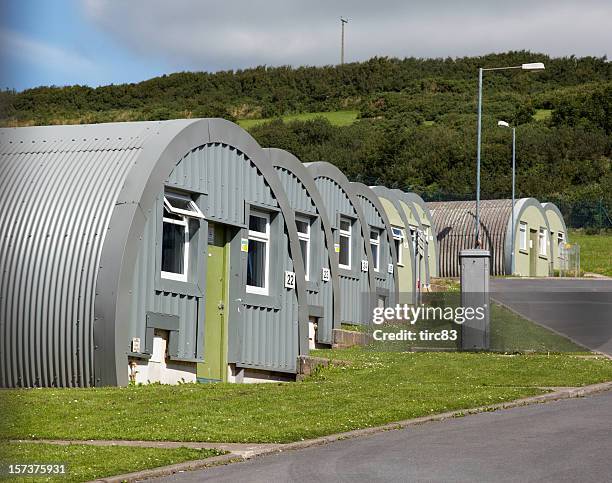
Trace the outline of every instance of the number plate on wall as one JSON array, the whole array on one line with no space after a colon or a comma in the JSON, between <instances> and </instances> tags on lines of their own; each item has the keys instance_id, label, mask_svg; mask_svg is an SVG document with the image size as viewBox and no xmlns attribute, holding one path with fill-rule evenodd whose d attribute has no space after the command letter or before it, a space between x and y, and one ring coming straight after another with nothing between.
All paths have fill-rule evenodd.
<instances>
[{"instance_id":1,"label":"number plate on wall","mask_svg":"<svg viewBox=\"0 0 612 483\"><path fill-rule=\"evenodd\" d=\"M327 282L330 280L330 269L328 268L322 268L322 281Z\"/></svg>"},{"instance_id":2,"label":"number plate on wall","mask_svg":"<svg viewBox=\"0 0 612 483\"><path fill-rule=\"evenodd\" d=\"M368 262L368 260L362 260L361 263L361 268L363 272L367 272L369 267Z\"/></svg>"},{"instance_id":3,"label":"number plate on wall","mask_svg":"<svg viewBox=\"0 0 612 483\"><path fill-rule=\"evenodd\" d=\"M287 271L285 271L285 275L284 280L285 280L284 284L285 288L287 288L291 289L295 288L295 272Z\"/></svg>"},{"instance_id":4,"label":"number plate on wall","mask_svg":"<svg viewBox=\"0 0 612 483\"><path fill-rule=\"evenodd\" d=\"M131 347L131 351L135 353L139 353L140 351L140 338L136 337L134 337L133 339L132 337Z\"/></svg>"},{"instance_id":5,"label":"number plate on wall","mask_svg":"<svg viewBox=\"0 0 612 483\"><path fill-rule=\"evenodd\" d=\"M388 264L388 272L389 274L393 274L393 264L389 263L391 264Z\"/></svg>"}]
</instances>

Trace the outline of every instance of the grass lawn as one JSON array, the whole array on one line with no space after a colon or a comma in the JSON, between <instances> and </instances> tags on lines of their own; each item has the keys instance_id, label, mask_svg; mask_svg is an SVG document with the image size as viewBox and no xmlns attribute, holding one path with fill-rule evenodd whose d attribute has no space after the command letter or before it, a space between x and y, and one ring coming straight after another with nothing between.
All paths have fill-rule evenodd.
<instances>
[{"instance_id":1,"label":"grass lawn","mask_svg":"<svg viewBox=\"0 0 612 483\"><path fill-rule=\"evenodd\" d=\"M569 239L570 243L578 243L580 246L580 252L581 270L585 272L589 272L612 276L612 233L592 235L586 235L583 231L573 230L569 230Z\"/></svg>"},{"instance_id":2,"label":"grass lawn","mask_svg":"<svg viewBox=\"0 0 612 483\"><path fill-rule=\"evenodd\" d=\"M342 323L341 325L341 329L343 330L355 332L368 332L370 327L366 324L360 324Z\"/></svg>"},{"instance_id":3,"label":"grass lawn","mask_svg":"<svg viewBox=\"0 0 612 483\"><path fill-rule=\"evenodd\" d=\"M66 446L60 445L37 443L3 443L0 455L0 464L5 472L8 464L67 464L65 475L28 477L20 478L10 476L9 481L85 481L147 469L165 466L191 460L203 459L221 454L218 450L180 448L170 449L127 447L114 446L104 447L76 444Z\"/></svg>"},{"instance_id":4,"label":"grass lawn","mask_svg":"<svg viewBox=\"0 0 612 483\"><path fill-rule=\"evenodd\" d=\"M345 126L353 124L357 119L359 112L357 111L346 110L347 111L320 112L295 114L282 116L281 119L286 122L295 121L306 121L321 117L327 119L332 125L339 126ZM266 119L248 119L238 120L238 124L245 129L248 129L257 125L273 120L273 118L268 118Z\"/></svg>"},{"instance_id":5,"label":"grass lawn","mask_svg":"<svg viewBox=\"0 0 612 483\"><path fill-rule=\"evenodd\" d=\"M314 376L298 383L230 384L189 384L174 386L153 385L123 388L5 390L0 392L0 439L103 439L252 442L288 442L456 409L464 409L542 393L541 387L558 386L577 386L612 380L612 361L603 358L586 359L568 355L509 355L481 353L419 353L377 352L359 349L314 351L315 355L351 361L349 367L335 366L319 370Z\"/></svg>"},{"instance_id":6,"label":"grass lawn","mask_svg":"<svg viewBox=\"0 0 612 483\"><path fill-rule=\"evenodd\" d=\"M533 116L533 119L537 121L542 121L546 120L550 118L552 114L552 110L550 109L536 109L536 110Z\"/></svg>"},{"instance_id":7,"label":"grass lawn","mask_svg":"<svg viewBox=\"0 0 612 483\"><path fill-rule=\"evenodd\" d=\"M521 351L552 352L559 353L568 352L575 353L588 352L588 349L574 343L570 340L546 329L523 318L505 307L492 303L490 316L491 328L490 339L491 349L497 351L504 351L508 352Z\"/></svg>"}]
</instances>

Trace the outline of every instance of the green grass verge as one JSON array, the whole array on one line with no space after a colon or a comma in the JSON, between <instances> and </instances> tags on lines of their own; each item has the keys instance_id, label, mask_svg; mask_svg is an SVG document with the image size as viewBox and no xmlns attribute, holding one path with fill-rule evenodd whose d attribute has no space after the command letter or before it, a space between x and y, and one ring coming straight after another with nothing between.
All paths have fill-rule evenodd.
<instances>
[{"instance_id":1,"label":"green grass verge","mask_svg":"<svg viewBox=\"0 0 612 483\"><path fill-rule=\"evenodd\" d=\"M552 110L550 109L536 109L536 110L533 116L533 119L537 121L542 121L546 120L550 118L552 114Z\"/></svg>"},{"instance_id":2,"label":"green grass verge","mask_svg":"<svg viewBox=\"0 0 612 483\"><path fill-rule=\"evenodd\" d=\"M605 359L587 359L566 355L522 355L512 356L478 353L390 353L352 349L315 351L314 355L352 361L350 367L334 366L320 370L312 377L298 383L234 384L189 384L174 386L153 385L122 388L8 390L0 391L0 437L7 439L102 439L255 442L288 442L452 410L465 409L542 393L541 386L580 386L612 379L612 361Z\"/></svg>"},{"instance_id":3,"label":"green grass verge","mask_svg":"<svg viewBox=\"0 0 612 483\"><path fill-rule=\"evenodd\" d=\"M570 230L569 235L569 239L570 243L578 243L580 246L580 252L581 270L585 272L590 272L610 276L612 276L612 232L593 235L586 234L582 231L574 230Z\"/></svg>"},{"instance_id":4,"label":"green grass verge","mask_svg":"<svg viewBox=\"0 0 612 483\"><path fill-rule=\"evenodd\" d=\"M552 352L559 353L568 352L579 353L588 352L588 349L574 343L570 340L528 320L508 309L492 302L490 317L490 345L492 350L510 352L521 351Z\"/></svg>"},{"instance_id":5,"label":"green grass verge","mask_svg":"<svg viewBox=\"0 0 612 483\"><path fill-rule=\"evenodd\" d=\"M341 323L341 329L343 330L355 332L368 332L370 327L366 324L357 324L345 323Z\"/></svg>"},{"instance_id":6,"label":"green grass verge","mask_svg":"<svg viewBox=\"0 0 612 483\"><path fill-rule=\"evenodd\" d=\"M217 450L205 449L176 448L170 449L112 446L105 447L77 444L66 445L68 446L42 443L14 443L0 442L2 449L0 455L0 463L5 474L9 464L63 464L67 465L65 475L26 477L9 477L6 481L87 481L147 469L170 465L186 461L202 459L223 454Z\"/></svg>"},{"instance_id":7,"label":"green grass verge","mask_svg":"<svg viewBox=\"0 0 612 483\"><path fill-rule=\"evenodd\" d=\"M588 349L575 343L570 340L526 319L512 311L496 303L492 302L490 306L490 350L494 352L512 353L523 352L554 353L589 353ZM461 345L460 337L455 341L439 341L393 342L373 341L369 350L407 351L416 348L445 349L459 349ZM426 329L430 332L439 332L443 330L456 330L460 332L460 327L451 321L437 320L421 321L414 325L403 324L386 324L379 326L363 326L368 333L374 330L381 330L385 332L397 332L402 329L417 331ZM435 293L430 295L437 295L447 300L445 306L452 306L459 303L460 293Z\"/></svg>"},{"instance_id":8,"label":"green grass verge","mask_svg":"<svg viewBox=\"0 0 612 483\"><path fill-rule=\"evenodd\" d=\"M345 110L347 111L318 112L286 115L280 117L284 122L299 121L305 121L320 118L326 118L332 125L339 126L345 126L353 124L357 119L359 112L357 111ZM238 124L243 128L248 129L263 123L273 120L275 118L267 118L265 119L246 119L238 120Z\"/></svg>"}]
</instances>

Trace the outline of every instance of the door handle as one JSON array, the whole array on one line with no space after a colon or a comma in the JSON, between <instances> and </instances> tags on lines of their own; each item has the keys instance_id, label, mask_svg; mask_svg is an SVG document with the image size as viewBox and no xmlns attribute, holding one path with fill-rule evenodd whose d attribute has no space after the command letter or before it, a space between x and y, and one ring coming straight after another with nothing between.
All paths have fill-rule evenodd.
<instances>
[{"instance_id":1,"label":"door handle","mask_svg":"<svg viewBox=\"0 0 612 483\"><path fill-rule=\"evenodd\" d=\"M238 302L237 312L238 310L239 314L241 311L240 309L241 305L244 305L242 299L240 298L238 298L234 300L234 302Z\"/></svg>"},{"instance_id":2,"label":"door handle","mask_svg":"<svg viewBox=\"0 0 612 483\"><path fill-rule=\"evenodd\" d=\"M221 310L223 310L225 306L224 305L223 301L219 301L218 305L218 309Z\"/></svg>"}]
</instances>

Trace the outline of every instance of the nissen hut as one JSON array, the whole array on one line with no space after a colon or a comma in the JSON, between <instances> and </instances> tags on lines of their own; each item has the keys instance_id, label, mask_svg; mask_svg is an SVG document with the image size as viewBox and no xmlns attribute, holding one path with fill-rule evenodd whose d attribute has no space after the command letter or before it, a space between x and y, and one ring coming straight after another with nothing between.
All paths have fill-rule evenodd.
<instances>
[{"instance_id":1,"label":"nissen hut","mask_svg":"<svg viewBox=\"0 0 612 483\"><path fill-rule=\"evenodd\" d=\"M32 127L0 130L0 267L0 383L1 387L126 385L130 380L141 382L285 380L295 377L298 356L308 353L308 300L299 239L294 214L279 177L259 145L238 125L218 119L204 119L72 126Z\"/></svg>"}]
</instances>

